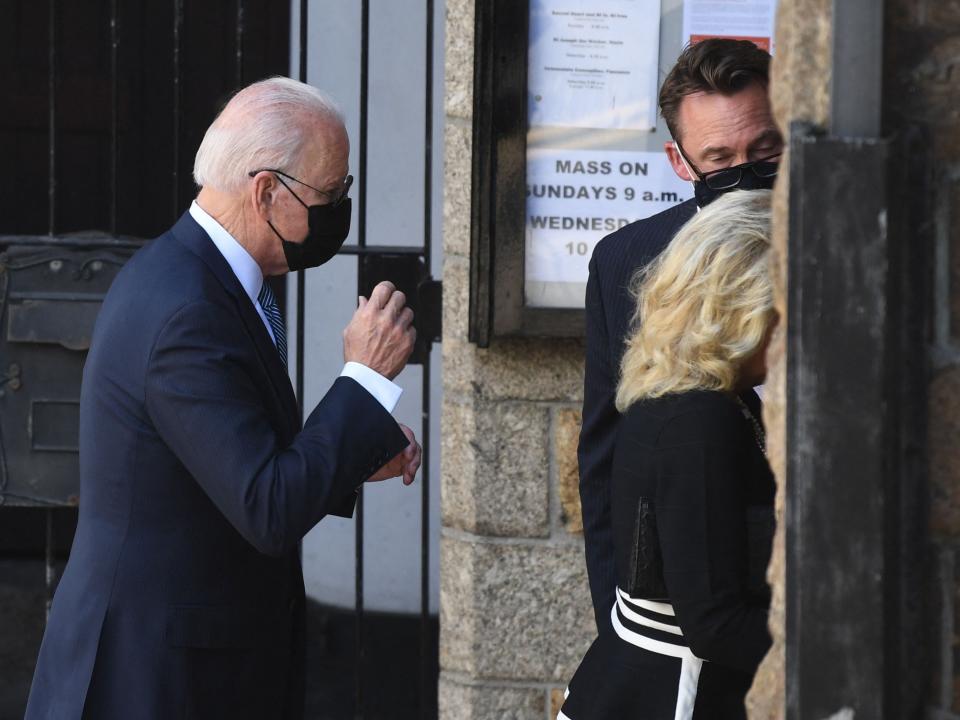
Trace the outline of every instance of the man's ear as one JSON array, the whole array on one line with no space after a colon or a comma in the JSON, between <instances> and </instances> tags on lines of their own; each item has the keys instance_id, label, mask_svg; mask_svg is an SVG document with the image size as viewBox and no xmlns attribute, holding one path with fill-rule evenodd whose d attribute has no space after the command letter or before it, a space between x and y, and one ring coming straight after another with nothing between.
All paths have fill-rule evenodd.
<instances>
[{"instance_id":1,"label":"man's ear","mask_svg":"<svg viewBox=\"0 0 960 720\"><path fill-rule=\"evenodd\" d=\"M674 141L667 141L664 145L664 149L670 163L675 173L680 179L691 182L697 179L692 176L678 150Z\"/></svg>"},{"instance_id":2,"label":"man's ear","mask_svg":"<svg viewBox=\"0 0 960 720\"><path fill-rule=\"evenodd\" d=\"M251 205L259 218L265 221L271 220L273 207L275 202L278 183L272 173L265 171L261 171L254 177L250 187L250 197Z\"/></svg>"}]
</instances>

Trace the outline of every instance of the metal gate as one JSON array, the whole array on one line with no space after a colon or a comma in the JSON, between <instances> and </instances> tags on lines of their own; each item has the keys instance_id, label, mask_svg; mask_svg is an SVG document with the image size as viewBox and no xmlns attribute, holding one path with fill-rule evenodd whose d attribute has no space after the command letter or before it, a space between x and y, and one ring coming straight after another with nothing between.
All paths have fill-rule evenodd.
<instances>
[{"instance_id":1,"label":"metal gate","mask_svg":"<svg viewBox=\"0 0 960 720\"><path fill-rule=\"evenodd\" d=\"M44 560L48 605L65 553L59 553L54 536L73 529L79 492L76 437L80 374L95 313L117 269L148 238L163 232L188 206L193 190L189 169L200 138L216 111L235 89L267 75L288 74L306 81L310 45L325 40L310 31L310 21L338 5L300 0L289 5L262 0L167 0L34 3L24 0L7 5L4 69L16 108L0 125L0 141L18 174L0 180L0 303L0 526L42 531L45 542L33 552ZM352 679L350 697L307 670L316 694L334 699L324 704L322 717L436 717L437 619L431 608L431 538L437 534L431 466L432 344L440 339L440 284L431 278L435 188L434 119L435 16L438 9L432 0L416 3L424 27L423 76L409 79L423 91L422 166L394 179L399 184L422 178L422 243L368 244L368 198L371 2L363 0L359 5L360 63L345 62L340 71L356 70L359 84L359 132L350 132L357 147L355 241L342 251L356 261L356 293L365 294L381 279L390 279L405 292L417 316L418 342L411 361L420 366L419 428L424 460L414 492L419 492L419 613L384 623L367 609L365 586L365 498L361 492L354 523L354 599L350 649L343 647L334 628L318 636L315 651L350 658ZM294 327L294 384L303 411L312 307L306 301L312 280L302 271L274 288ZM409 636L416 625L416 650L400 662L416 679L401 697L377 698L377 689L367 684L379 665L396 674L397 660L388 638L373 634L371 622L379 628L400 627ZM11 544L0 532L0 560L9 555ZM324 331L339 342L339 326Z\"/></svg>"},{"instance_id":2,"label":"metal gate","mask_svg":"<svg viewBox=\"0 0 960 720\"><path fill-rule=\"evenodd\" d=\"M353 4L359 13L359 63L346 59L334 71L348 76L355 71L358 84L358 127L350 139L357 145L356 194L357 209L355 242L346 244L340 254L356 258L357 294L367 295L380 280L389 279L405 293L417 319L418 340L410 363L420 365L420 426L418 434L426 459L418 477L420 500L418 652L397 659L401 664L415 661L415 669L407 667L408 676L418 687L397 689L414 699L416 717L436 717L437 643L437 618L431 612L431 535L438 530L436 521L431 525L431 431L432 344L440 339L440 283L431 278L431 268L435 259L432 250L433 196L435 168L433 70L436 62L434 26L437 8L432 0L407 4L406 11L417 15L423 24L423 77L410 76L409 83L423 88L422 158L419 167L411 167L392 178L397 185L422 182L422 243L413 244L379 244L368 241L369 221L377 209L371 205L368 179L372 177L370 150L372 29L370 0ZM390 680L370 671L368 650L379 642L368 625L366 573L368 493L381 490L373 487L360 493L353 531L354 560L353 673L353 706L357 717L399 717L404 714L397 706L398 692L388 692L391 698L376 698L378 682ZM291 296L296 297L296 386L299 399L308 396L302 369L306 366L304 351L310 333L304 322L310 272L323 283L323 271L299 271ZM317 5L301 0L293 18L299 29L298 78L310 82L308 75L311 41L322 44L333 28L311 35L311 12L317 12ZM374 8L383 11L388 4L380 1ZM391 672L405 672L396 665Z\"/></svg>"}]
</instances>

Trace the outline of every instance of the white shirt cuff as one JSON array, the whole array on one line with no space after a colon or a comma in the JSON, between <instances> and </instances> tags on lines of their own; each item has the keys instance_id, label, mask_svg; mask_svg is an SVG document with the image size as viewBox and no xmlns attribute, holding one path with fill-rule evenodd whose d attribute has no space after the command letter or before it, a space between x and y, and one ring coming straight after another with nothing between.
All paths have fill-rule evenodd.
<instances>
[{"instance_id":1,"label":"white shirt cuff","mask_svg":"<svg viewBox=\"0 0 960 720\"><path fill-rule=\"evenodd\" d=\"M361 363L350 361L345 364L340 376L354 379L382 405L388 413L392 413L402 395L403 389L385 377Z\"/></svg>"}]
</instances>

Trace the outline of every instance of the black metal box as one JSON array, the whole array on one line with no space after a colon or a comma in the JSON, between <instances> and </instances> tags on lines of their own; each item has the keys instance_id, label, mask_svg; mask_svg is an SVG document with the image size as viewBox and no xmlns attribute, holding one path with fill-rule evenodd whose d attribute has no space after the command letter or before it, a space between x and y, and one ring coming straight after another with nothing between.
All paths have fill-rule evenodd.
<instances>
[{"instance_id":1,"label":"black metal box","mask_svg":"<svg viewBox=\"0 0 960 720\"><path fill-rule=\"evenodd\" d=\"M0 505L76 505L79 499L78 436L81 375L96 318L104 297L118 271L141 243L100 237L53 237L49 238L24 238L25 243L4 245L0 254Z\"/></svg>"}]
</instances>

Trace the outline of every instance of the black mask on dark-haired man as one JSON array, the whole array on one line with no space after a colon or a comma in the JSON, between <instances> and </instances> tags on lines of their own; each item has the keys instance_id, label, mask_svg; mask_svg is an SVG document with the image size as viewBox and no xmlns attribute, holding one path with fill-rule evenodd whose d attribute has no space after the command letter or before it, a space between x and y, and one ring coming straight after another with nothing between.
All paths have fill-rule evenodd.
<instances>
[{"instance_id":1,"label":"black mask on dark-haired man","mask_svg":"<svg viewBox=\"0 0 960 720\"><path fill-rule=\"evenodd\" d=\"M710 187L701 179L694 181L694 192L698 207L704 208L723 194L736 190L772 189L777 176L762 177L744 168L739 182L735 185L722 189L715 189Z\"/></svg>"},{"instance_id":2,"label":"black mask on dark-haired man","mask_svg":"<svg viewBox=\"0 0 960 720\"><path fill-rule=\"evenodd\" d=\"M735 190L747 190L772 189L778 172L779 154L706 173L702 172L688 160L680 145L676 143L679 155L690 176L697 178L693 183L695 197L699 208L704 208L723 194ZM732 178L736 181L729 185L727 178Z\"/></svg>"}]
</instances>

